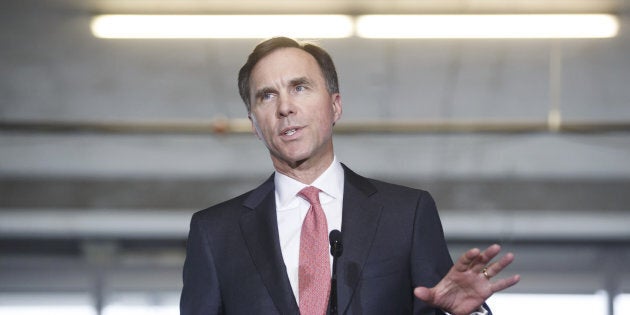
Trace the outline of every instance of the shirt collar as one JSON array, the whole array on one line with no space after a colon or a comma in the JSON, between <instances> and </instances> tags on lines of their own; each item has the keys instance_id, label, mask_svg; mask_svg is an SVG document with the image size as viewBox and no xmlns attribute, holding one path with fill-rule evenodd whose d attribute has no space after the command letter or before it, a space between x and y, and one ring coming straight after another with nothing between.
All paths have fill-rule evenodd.
<instances>
[{"instance_id":1,"label":"shirt collar","mask_svg":"<svg viewBox=\"0 0 630 315\"><path fill-rule=\"evenodd\" d=\"M296 197L299 191L308 186L313 186L319 189L325 194L335 199L339 199L343 196L344 172L343 168L335 156L331 164L311 185L307 185L278 172L275 172L274 176L276 199L279 203L275 206L279 209L287 207Z\"/></svg>"}]
</instances>

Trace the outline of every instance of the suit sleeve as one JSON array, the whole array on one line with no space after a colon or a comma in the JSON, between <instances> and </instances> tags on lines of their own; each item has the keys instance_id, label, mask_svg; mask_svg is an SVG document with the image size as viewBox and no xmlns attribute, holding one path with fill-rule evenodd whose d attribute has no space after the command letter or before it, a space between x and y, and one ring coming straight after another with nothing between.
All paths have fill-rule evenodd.
<instances>
[{"instance_id":1,"label":"suit sleeve","mask_svg":"<svg viewBox=\"0 0 630 315\"><path fill-rule=\"evenodd\" d=\"M414 221L414 228L411 253L412 279L412 283L414 288L418 286L433 287L446 275L453 264L444 237L442 226L434 200L428 192L421 191L418 201ZM414 297L414 314L444 314L442 311L432 308L422 301Z\"/></svg>"},{"instance_id":2,"label":"suit sleeve","mask_svg":"<svg viewBox=\"0 0 630 315\"><path fill-rule=\"evenodd\" d=\"M203 222L196 213L191 220L190 229L187 244L187 251L186 258L183 269L183 287L180 302L180 315L193 315L222 314L223 312L219 285L216 268L207 235L204 231Z\"/></svg>"},{"instance_id":3,"label":"suit sleeve","mask_svg":"<svg viewBox=\"0 0 630 315\"><path fill-rule=\"evenodd\" d=\"M453 264L444 236L442 225L437 210L435 202L429 193L422 191L416 211L416 216L414 224L414 236L412 250L412 278L414 288L418 286L431 287L435 286L448 272ZM432 314L447 315L449 314L437 309L430 310L427 304L416 298L414 300L414 314ZM492 315L490 308L484 303L478 312L471 313L471 315Z\"/></svg>"}]
</instances>

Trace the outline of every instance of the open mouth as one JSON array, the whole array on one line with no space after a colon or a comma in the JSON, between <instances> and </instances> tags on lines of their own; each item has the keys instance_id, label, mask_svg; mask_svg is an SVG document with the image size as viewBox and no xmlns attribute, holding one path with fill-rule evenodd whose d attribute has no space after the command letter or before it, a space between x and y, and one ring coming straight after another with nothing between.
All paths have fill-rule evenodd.
<instances>
[{"instance_id":1,"label":"open mouth","mask_svg":"<svg viewBox=\"0 0 630 315\"><path fill-rule=\"evenodd\" d=\"M297 131L298 130L294 128L292 129L286 130L284 133L285 135L290 136L296 133Z\"/></svg>"}]
</instances>

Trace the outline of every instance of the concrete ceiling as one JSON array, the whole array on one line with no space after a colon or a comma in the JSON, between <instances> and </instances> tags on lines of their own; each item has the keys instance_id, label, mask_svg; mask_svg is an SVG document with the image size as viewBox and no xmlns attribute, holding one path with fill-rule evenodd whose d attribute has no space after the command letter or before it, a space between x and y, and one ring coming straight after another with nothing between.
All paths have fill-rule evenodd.
<instances>
[{"instance_id":1,"label":"concrete ceiling","mask_svg":"<svg viewBox=\"0 0 630 315\"><path fill-rule=\"evenodd\" d=\"M434 191L444 211L453 213L457 223L463 211L497 211L506 216L528 214L524 211L564 211L589 220L585 213L603 211L621 213L628 209L627 189L630 176L630 140L625 129L567 132L546 129L550 107L560 105L565 122L629 122L630 118L630 45L625 12L630 1L156 1L120 1L20 0L0 3L0 132L0 195L0 210L7 218L19 218L25 230L31 223L23 211L46 211L72 217L75 210L89 215L108 211L122 219L127 211L174 211L182 222L193 211L241 193L265 179L272 171L264 145L247 133L223 134L193 130L217 118L243 119L246 114L235 90L235 74L256 40L156 41L100 40L90 35L88 26L91 16L97 13L329 12L358 14L373 12L606 12L621 13L622 31L618 38L592 41L423 41L346 39L321 41L338 64L345 111L338 132L357 121L404 121L437 122L480 121L481 125L495 121L518 127L519 122L533 122L536 128L445 132L439 130L393 133L344 132L336 137L337 156L361 174ZM85 128L45 128L67 120ZM162 220L158 213L149 232L159 234ZM604 233L616 223L613 215L596 232ZM177 224L175 237L182 237L186 224ZM565 237L580 237L578 224ZM17 123L30 123L30 129L9 128ZM18 229L3 230L9 236L21 235ZM497 230L508 229L512 221L505 220ZM466 232L479 237L484 227ZM158 124L162 121L181 122L181 129L172 124ZM95 228L101 223L97 214L91 217ZM623 229L609 237L626 238ZM120 123L131 128L111 132ZM141 129L158 121L156 130ZM107 235L126 234L114 229Z\"/></svg>"},{"instance_id":2,"label":"concrete ceiling","mask_svg":"<svg viewBox=\"0 0 630 315\"><path fill-rule=\"evenodd\" d=\"M133 1L115 0L93 0L87 1L57 0L66 5L73 6L80 6L103 12L128 13L298 13L341 13L348 14L385 13L511 13L545 13L558 12L567 13L590 12L604 12L617 13L628 10L628 0L453 0L303 0L299 1L281 0L140 0Z\"/></svg>"}]
</instances>

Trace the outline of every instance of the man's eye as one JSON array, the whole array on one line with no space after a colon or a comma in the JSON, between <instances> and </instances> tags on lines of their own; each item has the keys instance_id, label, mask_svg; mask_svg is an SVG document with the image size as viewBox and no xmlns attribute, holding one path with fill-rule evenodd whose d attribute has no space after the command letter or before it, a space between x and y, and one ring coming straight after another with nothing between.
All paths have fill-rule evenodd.
<instances>
[{"instance_id":1,"label":"man's eye","mask_svg":"<svg viewBox=\"0 0 630 315\"><path fill-rule=\"evenodd\" d=\"M264 93L263 95L262 93L261 99L264 100L268 100L272 98L273 98L273 93Z\"/></svg>"},{"instance_id":2,"label":"man's eye","mask_svg":"<svg viewBox=\"0 0 630 315\"><path fill-rule=\"evenodd\" d=\"M306 87L302 85L299 85L295 87L295 91L300 92L304 91L305 89L306 91Z\"/></svg>"}]
</instances>

